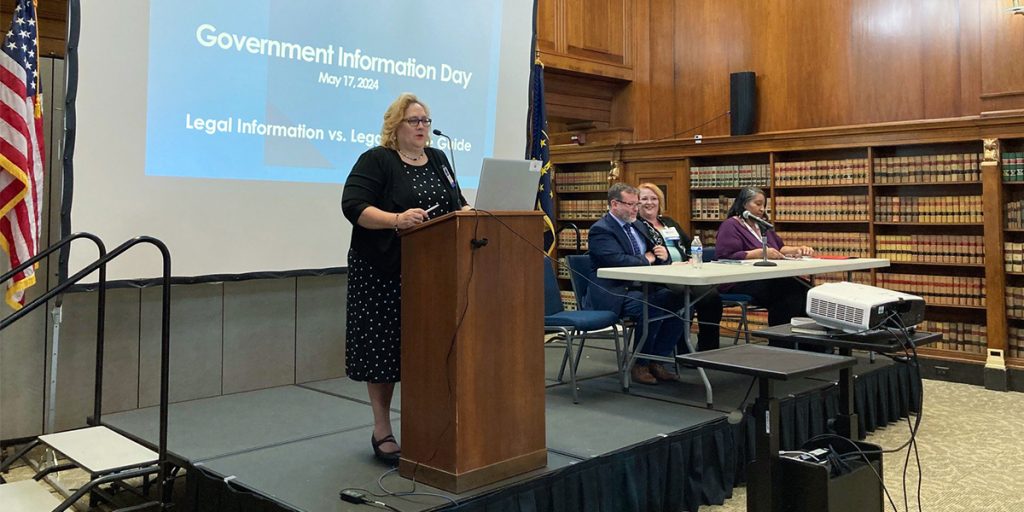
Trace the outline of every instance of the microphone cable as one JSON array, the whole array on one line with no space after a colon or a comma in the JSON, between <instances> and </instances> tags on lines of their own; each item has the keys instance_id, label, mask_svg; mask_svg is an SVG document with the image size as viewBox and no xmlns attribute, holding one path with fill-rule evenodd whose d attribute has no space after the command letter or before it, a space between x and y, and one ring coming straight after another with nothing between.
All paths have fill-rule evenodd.
<instances>
[{"instance_id":1,"label":"microphone cable","mask_svg":"<svg viewBox=\"0 0 1024 512\"><path fill-rule=\"evenodd\" d=\"M545 260L554 262L559 268L563 268L586 281L591 285L613 296L636 301L662 313L662 316L648 318L648 322L674 317L684 322L689 322L694 325L709 325L721 327L720 323L698 321L685 319L679 312L657 305L643 299L631 297L626 294L620 294L612 291L592 280L587 276L576 271L552 257L541 247L534 244L491 212L486 210L474 209L474 211L484 213L492 218L517 237L537 251L544 255ZM698 302L705 295L702 295L695 300L691 300L691 307ZM695 354L696 347L690 347Z\"/></svg>"},{"instance_id":2,"label":"microphone cable","mask_svg":"<svg viewBox=\"0 0 1024 512\"><path fill-rule=\"evenodd\" d=\"M658 142L670 139L674 139L681 135L687 134L708 125L721 118L730 114L732 110L728 110L708 120L701 124L685 130L663 137L649 141L649 143Z\"/></svg>"},{"instance_id":3,"label":"microphone cable","mask_svg":"<svg viewBox=\"0 0 1024 512\"><path fill-rule=\"evenodd\" d=\"M435 135L443 137L448 140L448 152L450 156L452 169L451 170L451 176L447 176L451 182L452 188L455 188L456 178L456 165L454 155L453 142L450 136L449 136L438 129L433 129L432 132Z\"/></svg>"}]
</instances>

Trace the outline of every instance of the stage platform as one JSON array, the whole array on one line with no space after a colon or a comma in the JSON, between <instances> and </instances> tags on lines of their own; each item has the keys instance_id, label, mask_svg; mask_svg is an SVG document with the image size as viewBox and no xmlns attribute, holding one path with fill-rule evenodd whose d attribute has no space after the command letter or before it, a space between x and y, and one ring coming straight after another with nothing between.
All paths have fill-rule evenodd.
<instances>
[{"instance_id":1,"label":"stage platform","mask_svg":"<svg viewBox=\"0 0 1024 512\"><path fill-rule=\"evenodd\" d=\"M704 407L704 390L695 370L681 370L681 381L654 386L634 385L629 394L623 393L616 377L613 351L587 347L579 371L580 404L573 404L569 387L555 380L564 347L554 342L545 346L547 390L546 413L548 467L460 495L451 495L418 483L415 491L450 496L451 500L433 496L393 496L378 498L404 512L449 508L456 510L694 510L701 504L720 503L743 478L743 470L752 453L752 421L748 412L738 424L730 424L725 417L741 405L752 379L719 372L708 372L714 391L714 409ZM373 422L364 383L338 379L260 390L172 404L170 408L168 444L172 459L187 470L187 503L178 503L182 510L285 510L330 511L367 510L366 506L342 502L337 495L342 488L359 488L383 495L377 479L391 492L412 491L414 484L374 459L369 444ZM907 368L884 359L870 363L863 357L857 368L858 405L869 419L867 430L898 419L914 406L910 397L916 395ZM783 400L783 446L792 446L825 429L827 421L836 411L836 385L826 377L781 383L777 391ZM103 423L152 447L157 439L156 407L105 415ZM400 396L393 402L396 433L400 428ZM746 400L752 404L756 390Z\"/></svg>"}]
</instances>

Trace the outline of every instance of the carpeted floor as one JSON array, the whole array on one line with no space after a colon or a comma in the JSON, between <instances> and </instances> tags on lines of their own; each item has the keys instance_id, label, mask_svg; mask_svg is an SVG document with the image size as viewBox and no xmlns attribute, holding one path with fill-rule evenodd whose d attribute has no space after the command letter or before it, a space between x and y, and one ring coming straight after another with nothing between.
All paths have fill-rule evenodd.
<instances>
[{"instance_id":1,"label":"carpeted floor","mask_svg":"<svg viewBox=\"0 0 1024 512\"><path fill-rule=\"evenodd\" d=\"M922 510L942 512L1024 512L1024 495L1020 481L1024 471L1024 393L989 391L981 387L937 381L925 381L923 415L917 439L922 472L920 497ZM917 509L917 469L912 452L906 479L906 494L903 490L903 466L907 454L905 450L884 456L885 483L898 511L906 511L905 496L911 512ZM905 421L879 430L868 436L867 441L891 450L900 446L909 439L909 426ZM703 507L702 512L746 511L745 488L737 488L733 497L722 506ZM894 508L886 500L886 511Z\"/></svg>"}]
</instances>

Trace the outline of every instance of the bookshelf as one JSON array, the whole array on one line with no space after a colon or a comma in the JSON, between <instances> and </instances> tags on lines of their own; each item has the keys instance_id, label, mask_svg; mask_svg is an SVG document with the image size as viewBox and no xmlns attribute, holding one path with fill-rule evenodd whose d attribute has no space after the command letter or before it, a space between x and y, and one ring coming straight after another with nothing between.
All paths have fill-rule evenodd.
<instances>
[{"instance_id":1,"label":"bookshelf","mask_svg":"<svg viewBox=\"0 0 1024 512\"><path fill-rule=\"evenodd\" d=\"M557 232L556 253L559 263L556 269L556 275L559 280L563 305L568 311L578 309L571 286L569 273L564 258L570 254L585 253L588 249L588 238L589 226L607 211L607 198L609 162L585 162L570 166L571 172L562 172L563 168L556 165L554 176L554 187L556 196L555 211Z\"/></svg>"},{"instance_id":2,"label":"bookshelf","mask_svg":"<svg viewBox=\"0 0 1024 512\"><path fill-rule=\"evenodd\" d=\"M1006 352L1009 360L1024 361L1024 138L1014 138L1001 141L1001 159L1000 163L1003 194L1003 230L1004 243L1003 260L1006 277L1006 287L1007 345Z\"/></svg>"},{"instance_id":3,"label":"bookshelf","mask_svg":"<svg viewBox=\"0 0 1024 512\"><path fill-rule=\"evenodd\" d=\"M692 236L699 236L704 246L714 246L718 226L725 218L726 213L740 188L748 186L752 186L763 189L768 195L766 199L766 208L769 214L772 210L772 201L770 191L771 163L769 153L744 155L728 155L716 157L698 157L690 159L689 164L690 218L693 228L688 232ZM681 222L680 217L672 216Z\"/></svg>"},{"instance_id":4,"label":"bookshelf","mask_svg":"<svg viewBox=\"0 0 1024 512\"><path fill-rule=\"evenodd\" d=\"M656 164L673 169L681 185L667 201L676 208L667 212L707 246L713 246L717 229L740 186L754 185L768 194L770 214L781 237L791 244L810 245L827 254L890 258L890 268L856 273L854 281L923 295L928 303L924 328L943 333L943 344L920 350L923 357L972 365L980 371L991 349L1000 350L1009 369L1024 369L1024 136L1024 115L993 118L976 117L795 131L739 137L704 138L700 145L689 140L628 143L611 146L553 146L552 157L563 176L586 171L598 162L605 171L611 158L623 162L623 181L638 183L636 169L649 169ZM817 276L816 282L839 280L846 276ZM579 193L557 196L558 202L577 198ZM599 214L607 210L602 200Z\"/></svg>"}]
</instances>

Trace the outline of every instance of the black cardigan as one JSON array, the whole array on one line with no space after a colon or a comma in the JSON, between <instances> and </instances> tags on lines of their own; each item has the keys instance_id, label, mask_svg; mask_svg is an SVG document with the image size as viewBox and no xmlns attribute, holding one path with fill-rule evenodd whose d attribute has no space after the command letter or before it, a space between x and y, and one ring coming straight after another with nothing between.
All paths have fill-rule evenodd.
<instances>
[{"instance_id":1,"label":"black cardigan","mask_svg":"<svg viewBox=\"0 0 1024 512\"><path fill-rule=\"evenodd\" d=\"M672 217L658 215L658 220L667 227L674 228L678 231L680 238L677 246L685 261L689 260L688 248L692 240L686 232ZM650 237L654 239L656 244L666 245L666 242L659 231L649 222L645 219L638 216L638 220L642 221L647 226Z\"/></svg>"},{"instance_id":2,"label":"black cardigan","mask_svg":"<svg viewBox=\"0 0 1024 512\"><path fill-rule=\"evenodd\" d=\"M405 178L404 164L396 151L382 146L377 146L363 153L354 166L345 183L341 204L343 214L353 225L351 247L385 276L397 276L400 272L401 242L394 229L368 229L358 225L358 219L367 207L374 206L386 212L400 213L417 205L411 182ZM445 184L449 200L448 211L457 211L467 203L457 182L451 187L447 172L454 179L454 170L443 152L435 148L427 147L428 164L438 180Z\"/></svg>"}]
</instances>

